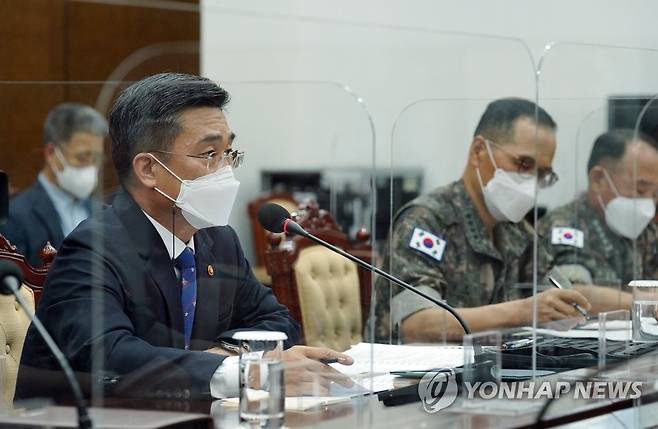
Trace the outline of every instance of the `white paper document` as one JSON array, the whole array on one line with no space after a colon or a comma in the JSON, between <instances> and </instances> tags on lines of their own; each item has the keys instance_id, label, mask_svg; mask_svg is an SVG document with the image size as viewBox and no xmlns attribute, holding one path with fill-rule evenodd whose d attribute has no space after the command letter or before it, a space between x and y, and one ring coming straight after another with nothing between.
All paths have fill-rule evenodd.
<instances>
[{"instance_id":1,"label":"white paper document","mask_svg":"<svg viewBox=\"0 0 658 429\"><path fill-rule=\"evenodd\" d=\"M587 329L582 330L578 329L574 329L563 331L539 328L536 331L538 335L545 335L564 338L582 338L599 339L599 330ZM627 341L631 338L631 333L630 329L622 330L624 329L606 330L606 339L613 341ZM531 330L533 328L527 327L523 329Z\"/></svg>"},{"instance_id":2,"label":"white paper document","mask_svg":"<svg viewBox=\"0 0 658 429\"><path fill-rule=\"evenodd\" d=\"M569 330L560 330L540 328L536 330L537 334L565 338L599 339L599 321L593 321ZM611 320L606 323L606 339L612 341L628 341L631 337L631 322L627 320ZM527 331L532 331L532 327L524 327Z\"/></svg>"},{"instance_id":3,"label":"white paper document","mask_svg":"<svg viewBox=\"0 0 658 429\"><path fill-rule=\"evenodd\" d=\"M335 369L351 377L355 377L361 374L371 373L378 374L385 374L395 371L420 371L438 368L454 368L464 365L464 348L460 346L419 346L360 343L353 346L344 353L354 358L354 364L349 366L337 364L331 364Z\"/></svg>"},{"instance_id":4,"label":"white paper document","mask_svg":"<svg viewBox=\"0 0 658 429\"><path fill-rule=\"evenodd\" d=\"M606 331L617 330L625 330L623 329L630 330L631 328L631 320L610 320L606 322ZM599 321L593 321L584 325L576 327L579 330L594 330L598 331L600 327Z\"/></svg>"},{"instance_id":5,"label":"white paper document","mask_svg":"<svg viewBox=\"0 0 658 429\"><path fill-rule=\"evenodd\" d=\"M351 399L349 397L311 396L305 396L303 397L286 397L284 406L286 411L306 411L319 409L326 406L347 402ZM235 397L223 399L221 401L224 406L233 407L237 408L239 405L239 398Z\"/></svg>"}]
</instances>

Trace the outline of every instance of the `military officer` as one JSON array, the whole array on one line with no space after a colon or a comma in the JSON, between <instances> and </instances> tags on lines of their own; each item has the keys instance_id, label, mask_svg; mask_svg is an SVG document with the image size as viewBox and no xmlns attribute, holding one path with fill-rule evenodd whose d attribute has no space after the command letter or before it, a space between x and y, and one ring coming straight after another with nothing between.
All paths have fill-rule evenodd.
<instances>
[{"instance_id":1,"label":"military officer","mask_svg":"<svg viewBox=\"0 0 658 429\"><path fill-rule=\"evenodd\" d=\"M632 279L658 279L658 225L650 221L654 218L658 188L658 146L651 138L641 135L635 137L632 130L615 130L600 135L594 143L588 162L588 190L571 202L551 211L541 220L537 230L540 240L538 259L538 274L542 276L556 270L574 284L606 286L624 286ZM605 309L613 309L621 307L630 308L631 295L627 293L619 295L617 287L612 290L598 288L598 302L610 294L611 302Z\"/></svg>"},{"instance_id":2,"label":"military officer","mask_svg":"<svg viewBox=\"0 0 658 429\"><path fill-rule=\"evenodd\" d=\"M558 179L551 166L556 146L555 132L556 124L547 112L530 101L516 98L506 98L490 102L482 116L471 141L466 166L461 179L419 197L400 209L395 216L392 235L384 255L384 269L436 298L445 300L456 309L474 331L525 325L532 323L532 298L522 298L513 285L523 279L524 262L531 255L532 229L523 219L534 203L536 188L550 186ZM376 304L375 336L377 341L436 341L444 335L459 336L464 332L452 316L423 299L380 278L375 286ZM537 295L537 313L540 323L580 316L573 304L589 309L589 301L577 291L553 289Z\"/></svg>"}]
</instances>

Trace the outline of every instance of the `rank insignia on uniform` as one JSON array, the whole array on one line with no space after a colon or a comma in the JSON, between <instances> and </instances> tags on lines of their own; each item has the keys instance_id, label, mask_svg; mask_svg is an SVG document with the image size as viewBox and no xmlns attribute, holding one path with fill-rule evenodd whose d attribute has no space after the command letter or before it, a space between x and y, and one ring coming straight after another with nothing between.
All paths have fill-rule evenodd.
<instances>
[{"instance_id":1,"label":"rank insignia on uniform","mask_svg":"<svg viewBox=\"0 0 658 429\"><path fill-rule=\"evenodd\" d=\"M552 238L551 242L554 246L555 244L572 246L579 248L583 248L584 244L584 234L581 230L573 228L563 227L557 227L552 229Z\"/></svg>"},{"instance_id":2,"label":"rank insignia on uniform","mask_svg":"<svg viewBox=\"0 0 658 429\"><path fill-rule=\"evenodd\" d=\"M409 243L409 247L420 252L425 254L438 261L441 261L447 242L433 234L420 228L415 228Z\"/></svg>"}]
</instances>

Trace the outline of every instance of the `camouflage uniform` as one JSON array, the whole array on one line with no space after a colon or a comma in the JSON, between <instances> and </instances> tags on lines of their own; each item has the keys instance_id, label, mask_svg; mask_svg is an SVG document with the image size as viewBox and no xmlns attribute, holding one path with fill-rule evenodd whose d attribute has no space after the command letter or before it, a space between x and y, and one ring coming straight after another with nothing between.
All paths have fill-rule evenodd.
<instances>
[{"instance_id":1,"label":"camouflage uniform","mask_svg":"<svg viewBox=\"0 0 658 429\"><path fill-rule=\"evenodd\" d=\"M527 254L532 251L532 230L526 222L515 224L507 222L499 223L494 230L495 243L489 238L472 202L465 189L463 181L459 180L417 198L400 209L395 217L392 236L384 253L384 269L433 297L446 300L453 307L473 307L511 300L520 297L519 289L512 286L518 282ZM381 342L399 342L398 333L399 324L410 315L422 309L433 307L431 303L379 277L374 290L375 298L375 340ZM444 246L440 253L432 256L422 252L412 246L414 231L418 231L426 237L434 235Z\"/></svg>"},{"instance_id":2,"label":"camouflage uniform","mask_svg":"<svg viewBox=\"0 0 658 429\"><path fill-rule=\"evenodd\" d=\"M557 267L562 275L574 283L606 285L624 285L633 279L658 279L658 225L652 222L642 233L636 241L635 263L636 273L633 272L633 241L620 236L610 229L603 218L590 204L586 195L581 195L570 203L550 211L540 220L537 231L539 237L538 250L538 277L542 278L552 269ZM573 229L576 235L582 230L583 244L558 244L559 240L553 237L553 229L561 227Z\"/></svg>"}]
</instances>

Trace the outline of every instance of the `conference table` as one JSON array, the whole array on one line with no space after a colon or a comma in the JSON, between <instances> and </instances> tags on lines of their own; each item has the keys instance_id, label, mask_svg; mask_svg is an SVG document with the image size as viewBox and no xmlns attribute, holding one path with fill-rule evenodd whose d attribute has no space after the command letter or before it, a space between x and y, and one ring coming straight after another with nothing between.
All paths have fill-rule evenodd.
<instances>
[{"instance_id":1,"label":"conference table","mask_svg":"<svg viewBox=\"0 0 658 429\"><path fill-rule=\"evenodd\" d=\"M658 352L652 352L622 364L602 373L595 368L576 369L537 379L568 382L581 381L642 381L642 395L637 399L576 399L565 397L554 400L540 425L536 426L537 415L546 401L521 399L466 399L458 397L454 404L435 413L426 412L419 400L395 406L385 406L376 394L356 396L336 404L330 404L306 411L286 411L284 426L294 428L413 428L450 427L470 429L482 428L567 427L649 427L658 425ZM240 425L236 404L220 401L140 400L121 398L104 398L102 402L92 403L92 417L96 417L96 427L115 427L123 429L155 427L231 428ZM0 427L17 427L44 421L63 422L60 427L75 427L75 410L68 405L29 410L22 415L17 413L10 417L0 418ZM411 387L418 380L402 379L395 384L395 389ZM160 425L159 414L169 423ZM46 416L42 413L51 413L59 418ZM175 424L176 417L181 421Z\"/></svg>"}]
</instances>

